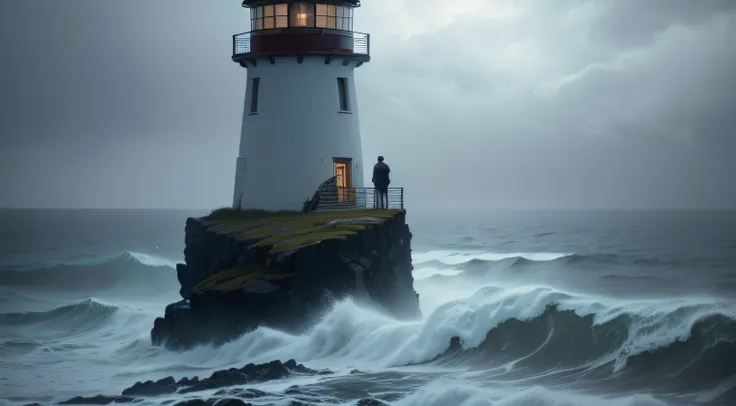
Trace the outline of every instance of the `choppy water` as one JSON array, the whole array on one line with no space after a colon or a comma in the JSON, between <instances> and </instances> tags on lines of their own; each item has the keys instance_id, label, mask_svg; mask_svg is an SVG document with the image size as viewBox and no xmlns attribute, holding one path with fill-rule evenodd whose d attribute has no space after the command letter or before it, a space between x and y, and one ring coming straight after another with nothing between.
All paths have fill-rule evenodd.
<instances>
[{"instance_id":1,"label":"choppy water","mask_svg":"<svg viewBox=\"0 0 736 406\"><path fill-rule=\"evenodd\" d=\"M149 346L153 318L162 315L165 305L178 299L174 263L182 260L184 219L202 213L174 211L0 211L0 403L58 402L76 396L115 395L139 380L208 375L215 370L278 359L293 359L315 369L328 368L338 373L329 376L295 377L249 386L270 394L250 401L256 404L286 404L296 398L308 404L354 405L361 399L375 397L396 405L645 405L736 404L736 212L505 212L453 214L442 213L408 214L414 237L414 273L424 318L416 322L401 322L349 301L337 304L313 330L298 337L262 328L220 348L201 347L180 354Z\"/></svg>"}]
</instances>

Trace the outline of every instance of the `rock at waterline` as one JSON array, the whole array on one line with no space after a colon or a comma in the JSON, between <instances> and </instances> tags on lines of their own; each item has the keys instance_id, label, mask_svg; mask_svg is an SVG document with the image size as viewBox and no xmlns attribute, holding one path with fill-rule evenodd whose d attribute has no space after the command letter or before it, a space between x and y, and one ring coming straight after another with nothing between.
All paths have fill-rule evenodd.
<instances>
[{"instance_id":1,"label":"rock at waterline","mask_svg":"<svg viewBox=\"0 0 736 406\"><path fill-rule=\"evenodd\" d=\"M98 395L93 397L83 397L79 396L60 403L60 404L65 405L107 405L113 403L128 403L138 400L132 397L124 396L108 396Z\"/></svg>"},{"instance_id":2,"label":"rock at waterline","mask_svg":"<svg viewBox=\"0 0 736 406\"><path fill-rule=\"evenodd\" d=\"M277 360L262 364L248 364L239 369L235 368L216 371L208 378L183 378L177 382L171 376L157 381L136 382L133 386L122 391L124 396L153 396L176 393L188 393L250 383L267 381L284 378L294 374L308 374L313 375L320 374L320 371L310 369L301 364L297 364L295 360L290 360L284 363Z\"/></svg>"},{"instance_id":3,"label":"rock at waterline","mask_svg":"<svg viewBox=\"0 0 736 406\"><path fill-rule=\"evenodd\" d=\"M209 378L183 378L177 381L172 377L168 377L155 381L137 382L132 386L124 390L122 396L109 396L99 395L92 397L76 397L60 403L71 405L105 405L113 403L126 403L138 401L142 398L173 394L177 393L182 394L246 384L257 383L284 378L295 374L314 375L321 375L332 373L331 371L319 371L308 368L292 359L283 363L277 360L262 364L248 364L241 368L234 368L214 372ZM243 389L237 388L218 391L215 396L237 396L241 398L256 398L269 395L268 393L252 389ZM248 404L237 399L190 399L176 404L205 404L211 406L227 400L229 404L224 402L222 406Z\"/></svg>"},{"instance_id":4,"label":"rock at waterline","mask_svg":"<svg viewBox=\"0 0 736 406\"><path fill-rule=\"evenodd\" d=\"M418 295L413 287L411 256L411 233L407 224L405 210L350 210L304 213L222 209L198 219L188 218L185 232L185 264L178 264L177 273L181 288L182 301L167 306L164 317L156 319L151 334L152 343L176 350L188 349L198 345L221 345L261 326L275 328L288 333L300 333L312 326L335 301L348 297L370 303L404 320L420 318Z\"/></svg>"}]
</instances>

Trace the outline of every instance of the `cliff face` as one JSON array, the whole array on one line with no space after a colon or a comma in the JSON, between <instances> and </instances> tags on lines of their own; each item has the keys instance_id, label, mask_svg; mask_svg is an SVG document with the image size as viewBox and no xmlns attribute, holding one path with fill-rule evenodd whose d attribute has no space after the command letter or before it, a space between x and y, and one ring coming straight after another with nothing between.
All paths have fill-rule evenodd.
<instances>
[{"instance_id":1,"label":"cliff face","mask_svg":"<svg viewBox=\"0 0 736 406\"><path fill-rule=\"evenodd\" d=\"M221 344L259 326L268 326L296 333L316 322L321 313L336 300L350 296L382 308L400 319L412 319L420 317L417 294L413 288L411 256L411 235L404 210L356 210L351 212L314 213L256 219L187 219L185 231L185 264L178 264L177 269L183 300L167 306L164 317L156 319L151 334L153 344L182 350L198 344Z\"/></svg>"}]
</instances>

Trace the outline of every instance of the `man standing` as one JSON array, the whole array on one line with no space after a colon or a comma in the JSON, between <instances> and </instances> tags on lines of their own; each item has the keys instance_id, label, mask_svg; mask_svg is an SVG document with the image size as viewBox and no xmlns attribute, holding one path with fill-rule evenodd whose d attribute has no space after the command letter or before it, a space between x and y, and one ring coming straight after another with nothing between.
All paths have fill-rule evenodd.
<instances>
[{"instance_id":1,"label":"man standing","mask_svg":"<svg viewBox=\"0 0 736 406\"><path fill-rule=\"evenodd\" d=\"M378 156L378 162L374 165L372 181L374 184L380 203L378 208L388 208L388 199L387 190L390 183L389 172L390 174L390 168L384 161L384 156ZM384 197L385 199L385 207L384 204Z\"/></svg>"}]
</instances>

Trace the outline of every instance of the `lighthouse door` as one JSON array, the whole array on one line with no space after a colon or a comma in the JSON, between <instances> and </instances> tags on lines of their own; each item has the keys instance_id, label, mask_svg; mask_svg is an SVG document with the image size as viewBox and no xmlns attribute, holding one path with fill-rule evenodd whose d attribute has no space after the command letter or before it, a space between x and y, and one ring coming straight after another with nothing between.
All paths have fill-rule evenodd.
<instances>
[{"instance_id":1,"label":"lighthouse door","mask_svg":"<svg viewBox=\"0 0 736 406\"><path fill-rule=\"evenodd\" d=\"M337 194L338 202L355 202L355 194L353 189L352 174L352 158L333 158L334 174L336 178Z\"/></svg>"}]
</instances>

